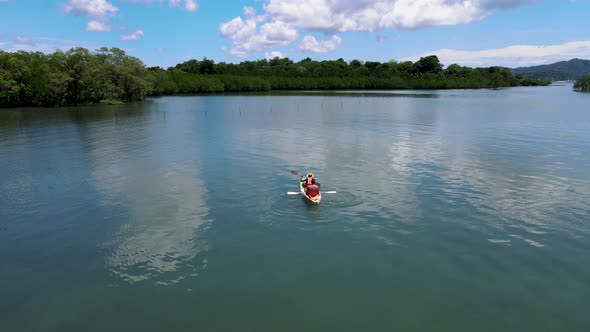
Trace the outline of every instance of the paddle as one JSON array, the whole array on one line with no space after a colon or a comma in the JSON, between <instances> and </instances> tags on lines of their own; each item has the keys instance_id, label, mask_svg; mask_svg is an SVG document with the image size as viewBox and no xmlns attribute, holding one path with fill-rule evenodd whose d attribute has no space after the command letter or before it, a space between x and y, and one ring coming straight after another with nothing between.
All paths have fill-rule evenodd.
<instances>
[{"instance_id":1,"label":"paddle","mask_svg":"<svg viewBox=\"0 0 590 332\"><path fill-rule=\"evenodd\" d=\"M335 194L338 192L334 191L325 191L320 193L324 194ZM287 192L288 195L298 195L301 193L299 192ZM290 173L294 175L299 175L297 171L295 170L290 170Z\"/></svg>"},{"instance_id":2,"label":"paddle","mask_svg":"<svg viewBox=\"0 0 590 332\"><path fill-rule=\"evenodd\" d=\"M327 191L323 192L319 192L322 194L335 194L338 192L334 191ZM289 192L291 191L287 192L287 195L300 195L300 192Z\"/></svg>"},{"instance_id":3,"label":"paddle","mask_svg":"<svg viewBox=\"0 0 590 332\"><path fill-rule=\"evenodd\" d=\"M301 177L296 170L290 170L290 172L291 174L296 176L300 176L300 177L301 179L302 180L303 180L303 176L302 175Z\"/></svg>"},{"instance_id":4,"label":"paddle","mask_svg":"<svg viewBox=\"0 0 590 332\"><path fill-rule=\"evenodd\" d=\"M293 175L300 176L300 181L303 181L304 179L304 178L301 174L301 177L296 170L290 170L290 173Z\"/></svg>"}]
</instances>

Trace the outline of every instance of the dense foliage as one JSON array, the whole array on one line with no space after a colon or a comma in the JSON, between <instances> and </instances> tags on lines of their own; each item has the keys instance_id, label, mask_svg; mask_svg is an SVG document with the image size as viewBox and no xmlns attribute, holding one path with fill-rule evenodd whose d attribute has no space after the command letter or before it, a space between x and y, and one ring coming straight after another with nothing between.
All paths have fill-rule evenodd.
<instances>
[{"instance_id":1,"label":"dense foliage","mask_svg":"<svg viewBox=\"0 0 590 332\"><path fill-rule=\"evenodd\" d=\"M38 52L27 52L21 51L12 53L0 51L0 106L40 106L73 105L84 102L107 102L140 100L153 91L154 78L139 59L126 55L124 51L116 48L100 48L94 54L83 48L73 48L66 52L58 51L48 55Z\"/></svg>"},{"instance_id":2,"label":"dense foliage","mask_svg":"<svg viewBox=\"0 0 590 332\"><path fill-rule=\"evenodd\" d=\"M165 70L156 66L149 69L158 78L154 94L195 93L248 91L284 90L341 89L440 89L463 88L488 88L523 85L545 85L550 82L531 79L523 79L515 77L510 69L501 67L479 68L462 67L454 64L444 69L436 56L427 56L414 63L410 62L361 62L355 59L349 63L341 59L330 61L314 61L308 58L296 63L287 58L281 59L246 61L238 64L222 63L217 64L206 58L201 61L192 59Z\"/></svg>"},{"instance_id":3,"label":"dense foliage","mask_svg":"<svg viewBox=\"0 0 590 332\"><path fill-rule=\"evenodd\" d=\"M206 58L202 60L190 60L167 69L156 67L147 68L139 59L126 55L123 50L115 48L100 48L93 53L83 48L74 48L66 52L58 51L51 54L36 52L0 52L0 107L76 105L80 103L93 102L113 103L140 100L149 95L160 95L280 90L323 89L441 89L464 88L490 88L523 85L546 85L550 82L515 77L511 69L502 67L470 68L453 64L444 68L435 55L424 57L416 62L361 62L355 59L349 63L341 59L330 61L314 61L308 58L295 62L287 58L267 60L245 61L238 64L218 63Z\"/></svg>"},{"instance_id":4,"label":"dense foliage","mask_svg":"<svg viewBox=\"0 0 590 332\"><path fill-rule=\"evenodd\" d=\"M581 91L590 92L590 75L589 75L582 78L574 83L574 89L578 91Z\"/></svg>"},{"instance_id":5,"label":"dense foliage","mask_svg":"<svg viewBox=\"0 0 590 332\"><path fill-rule=\"evenodd\" d=\"M552 64L528 67L513 68L514 75L521 75L525 78L542 79L544 80L555 81L576 80L581 78L586 75L590 75L590 60L572 59L571 60L558 62Z\"/></svg>"}]
</instances>

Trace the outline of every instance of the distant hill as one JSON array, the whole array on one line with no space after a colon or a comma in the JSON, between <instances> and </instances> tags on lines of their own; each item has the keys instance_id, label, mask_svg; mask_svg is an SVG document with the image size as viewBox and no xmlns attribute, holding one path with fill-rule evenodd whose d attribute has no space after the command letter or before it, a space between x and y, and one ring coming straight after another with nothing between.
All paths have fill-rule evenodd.
<instances>
[{"instance_id":1,"label":"distant hill","mask_svg":"<svg viewBox=\"0 0 590 332\"><path fill-rule=\"evenodd\" d=\"M576 80L586 75L590 75L590 60L584 60L575 58L568 61L563 61L551 64L528 67L521 67L512 69L515 75L522 75L527 78L543 79L552 81L571 80Z\"/></svg>"}]
</instances>

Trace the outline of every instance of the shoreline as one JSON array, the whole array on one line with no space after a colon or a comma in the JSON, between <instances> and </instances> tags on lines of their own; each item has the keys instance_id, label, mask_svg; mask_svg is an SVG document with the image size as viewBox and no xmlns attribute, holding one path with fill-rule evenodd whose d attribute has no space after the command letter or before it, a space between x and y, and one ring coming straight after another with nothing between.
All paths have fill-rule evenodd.
<instances>
[{"instance_id":1,"label":"shoreline","mask_svg":"<svg viewBox=\"0 0 590 332\"><path fill-rule=\"evenodd\" d=\"M371 95L372 96L391 97L391 98L413 96L419 98L432 98L437 96L432 92L439 91L500 90L509 88L532 87L544 88L553 85L569 85L563 83L572 83L570 82L558 81L545 85L534 85L536 86L527 85L472 88L459 88L403 89L385 89L381 88L369 89L303 89L299 90L287 89L289 90L282 89L251 91L236 91L185 93L150 95L141 100L109 102L108 103L98 102L87 102L76 105L36 106L35 105L23 106L0 107L0 112L9 110L20 109L43 109L72 108L90 106L124 106L150 99L154 99L166 97L186 97L201 96L199 97L216 96L300 96L304 95L317 96L345 96L350 97Z\"/></svg>"}]
</instances>

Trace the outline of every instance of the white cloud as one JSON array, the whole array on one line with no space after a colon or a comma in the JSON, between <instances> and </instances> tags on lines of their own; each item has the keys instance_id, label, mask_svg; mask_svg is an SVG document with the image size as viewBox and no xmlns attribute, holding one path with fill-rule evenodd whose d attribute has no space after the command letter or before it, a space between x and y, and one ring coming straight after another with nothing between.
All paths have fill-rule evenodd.
<instances>
[{"instance_id":1,"label":"white cloud","mask_svg":"<svg viewBox=\"0 0 590 332\"><path fill-rule=\"evenodd\" d=\"M118 10L113 4L106 0L70 0L64 8L64 12L67 14L77 15L82 16L86 16L101 20L106 20L110 16L114 15Z\"/></svg>"},{"instance_id":2,"label":"white cloud","mask_svg":"<svg viewBox=\"0 0 590 332\"><path fill-rule=\"evenodd\" d=\"M196 11L198 8L198 3L194 0L169 0L167 1L170 7L178 7L182 5L186 11ZM149 3L147 4L154 2L163 2L163 0L129 0L130 2L139 3Z\"/></svg>"},{"instance_id":3,"label":"white cloud","mask_svg":"<svg viewBox=\"0 0 590 332\"><path fill-rule=\"evenodd\" d=\"M244 6L243 8L243 12L246 17L250 17L255 16L256 13L254 8L248 6Z\"/></svg>"},{"instance_id":4,"label":"white cloud","mask_svg":"<svg viewBox=\"0 0 590 332\"><path fill-rule=\"evenodd\" d=\"M36 44L36 42L31 38L21 36L17 36L14 41L14 44L17 45L35 46Z\"/></svg>"},{"instance_id":5,"label":"white cloud","mask_svg":"<svg viewBox=\"0 0 590 332\"><path fill-rule=\"evenodd\" d=\"M282 22L277 22L264 23L260 28L260 32L265 38L265 43L269 45L283 45L290 41L295 40L298 36L297 31L289 26Z\"/></svg>"},{"instance_id":6,"label":"white cloud","mask_svg":"<svg viewBox=\"0 0 590 332\"><path fill-rule=\"evenodd\" d=\"M119 9L110 2L106 0L70 0L63 9L64 13L72 15L85 16L94 19L87 23L86 30L92 32L106 32L111 30L111 27L108 23L110 17L115 15Z\"/></svg>"},{"instance_id":7,"label":"white cloud","mask_svg":"<svg viewBox=\"0 0 590 332\"><path fill-rule=\"evenodd\" d=\"M318 41L315 37L308 35L303 38L303 39L299 46L302 51L307 52L322 53L332 51L339 47L342 41L341 37L334 35L330 39Z\"/></svg>"},{"instance_id":8,"label":"white cloud","mask_svg":"<svg viewBox=\"0 0 590 332\"><path fill-rule=\"evenodd\" d=\"M161 47L157 47L156 49L155 47L155 51L158 53L162 53L165 52L165 49Z\"/></svg>"},{"instance_id":9,"label":"white cloud","mask_svg":"<svg viewBox=\"0 0 590 332\"><path fill-rule=\"evenodd\" d=\"M494 11L507 9L535 1L533 0L502 0L498 1L486 0L382 0L378 1L368 0L301 0L297 1L287 0L269 0L268 4L264 6L267 14L274 20L279 20L310 31L322 31L330 33L353 31L364 31L371 32L387 28L400 29L418 29L432 26L461 24L481 19Z\"/></svg>"},{"instance_id":10,"label":"white cloud","mask_svg":"<svg viewBox=\"0 0 590 332\"><path fill-rule=\"evenodd\" d=\"M185 9L189 11L196 11L198 7L197 3L195 1L191 0L187 0L185 3Z\"/></svg>"},{"instance_id":11,"label":"white cloud","mask_svg":"<svg viewBox=\"0 0 590 332\"><path fill-rule=\"evenodd\" d=\"M372 32L388 29L406 30L425 28L434 26L462 24L481 19L498 10L505 10L538 0L297 0L268 0L264 7L264 14L257 16L253 8L245 6L243 10L246 21L239 17L220 25L221 35L233 41L234 45L231 52L243 56L259 51L260 47L252 47L252 39L264 39L260 31L251 32L251 27L248 22L260 23L280 25L284 29L293 31L292 35L299 35L300 31L324 32L329 35L346 32ZM247 39L234 38L232 34L224 32L230 26L234 26L241 21L245 29L249 29L251 38ZM306 41L302 41L303 45L313 44L315 40L310 38ZM332 40L332 45L339 44L336 40Z\"/></svg>"},{"instance_id":12,"label":"white cloud","mask_svg":"<svg viewBox=\"0 0 590 332\"><path fill-rule=\"evenodd\" d=\"M502 48L473 51L468 51L448 49L440 49L404 58L403 61L415 61L424 56L434 54L438 56L442 64L449 65L455 63L462 65L475 67L500 66L514 67L540 65L575 58L590 58L590 40L584 41L576 41L553 45L514 45Z\"/></svg>"},{"instance_id":13,"label":"white cloud","mask_svg":"<svg viewBox=\"0 0 590 332\"><path fill-rule=\"evenodd\" d=\"M99 21L89 21L86 26L86 30L92 32L107 32L111 30L111 26L107 24L103 23Z\"/></svg>"},{"instance_id":14,"label":"white cloud","mask_svg":"<svg viewBox=\"0 0 590 332\"><path fill-rule=\"evenodd\" d=\"M240 40L245 39L249 36L256 32L256 22L252 20L243 21L241 17L237 17L226 23L222 23L219 28L221 35L227 38L234 40Z\"/></svg>"},{"instance_id":15,"label":"white cloud","mask_svg":"<svg viewBox=\"0 0 590 332\"><path fill-rule=\"evenodd\" d=\"M139 40L143 37L144 33L143 29L139 28L137 28L133 33L126 35L121 35L121 40L126 41L135 41Z\"/></svg>"},{"instance_id":16,"label":"white cloud","mask_svg":"<svg viewBox=\"0 0 590 332\"><path fill-rule=\"evenodd\" d=\"M275 46L287 45L298 38L297 31L288 25L282 22L270 22L262 24L259 28L255 18L249 18L244 21L241 17L237 17L228 22L220 24L219 28L221 35L233 41L234 46L229 52L234 55L239 56L246 56L252 53Z\"/></svg>"},{"instance_id":17,"label":"white cloud","mask_svg":"<svg viewBox=\"0 0 590 332\"><path fill-rule=\"evenodd\" d=\"M10 45L9 50L14 51L21 50L31 52L37 52L50 53L58 49L62 50L64 51L74 47L84 47L90 49L95 49L97 46L85 41L71 40L47 38L33 38L21 36L17 36L12 43L7 43L6 46Z\"/></svg>"},{"instance_id":18,"label":"white cloud","mask_svg":"<svg viewBox=\"0 0 590 332\"><path fill-rule=\"evenodd\" d=\"M93 19L87 23L86 30L92 32L102 32L109 31L113 28L109 23L111 17L113 17L119 10L117 7L107 0L70 0L63 8L63 12L70 15L85 16ZM174 7L183 6L186 11L196 11L198 8L198 3L194 0L167 0L169 6ZM128 0L129 2L138 3L142 3L163 2L163 0ZM126 40L136 40L141 38L142 34L134 36L123 36L133 39L123 39Z\"/></svg>"},{"instance_id":19,"label":"white cloud","mask_svg":"<svg viewBox=\"0 0 590 332\"><path fill-rule=\"evenodd\" d=\"M286 55L279 51L272 51L271 52L267 52L265 53L265 57L268 61L269 60L276 58L285 58L286 56Z\"/></svg>"},{"instance_id":20,"label":"white cloud","mask_svg":"<svg viewBox=\"0 0 590 332\"><path fill-rule=\"evenodd\" d=\"M198 6L197 7L197 3L193 0L170 0L168 1L171 7L176 7L184 3L184 8L189 11L196 11Z\"/></svg>"}]
</instances>

